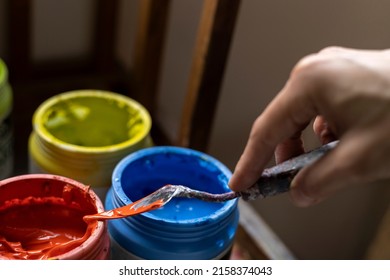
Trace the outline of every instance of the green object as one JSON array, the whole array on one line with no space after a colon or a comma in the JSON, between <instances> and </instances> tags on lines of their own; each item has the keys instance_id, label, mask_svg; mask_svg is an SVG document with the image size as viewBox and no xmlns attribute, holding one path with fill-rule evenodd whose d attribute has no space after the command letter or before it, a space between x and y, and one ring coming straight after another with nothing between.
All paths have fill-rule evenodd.
<instances>
[{"instance_id":1,"label":"green object","mask_svg":"<svg viewBox=\"0 0 390 280\"><path fill-rule=\"evenodd\" d=\"M8 177L12 174L13 168L13 149L12 144L13 140L13 136L11 120L10 116L12 111L13 101L13 96L12 89L8 81L8 71L5 63L0 58L0 180Z\"/></svg>"},{"instance_id":2,"label":"green object","mask_svg":"<svg viewBox=\"0 0 390 280\"><path fill-rule=\"evenodd\" d=\"M12 91L11 87L8 82L8 70L4 62L0 59L0 121L2 121L6 118L7 118L10 113L12 109L12 104L13 100L12 95Z\"/></svg>"}]
</instances>

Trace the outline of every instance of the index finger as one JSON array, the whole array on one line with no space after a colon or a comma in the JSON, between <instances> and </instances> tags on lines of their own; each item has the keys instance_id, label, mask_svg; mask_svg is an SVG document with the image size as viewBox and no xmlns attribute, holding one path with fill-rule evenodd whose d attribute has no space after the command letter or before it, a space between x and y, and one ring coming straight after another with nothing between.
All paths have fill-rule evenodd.
<instances>
[{"instance_id":1,"label":"index finger","mask_svg":"<svg viewBox=\"0 0 390 280\"><path fill-rule=\"evenodd\" d=\"M249 138L243 153L238 162L229 183L230 188L235 191L241 191L253 185L260 176L265 166L271 158L277 145L299 131L317 115L317 111L310 92L314 92L316 85L309 79L296 78L290 79L281 91L267 107L264 111L255 121L252 127Z\"/></svg>"}]
</instances>

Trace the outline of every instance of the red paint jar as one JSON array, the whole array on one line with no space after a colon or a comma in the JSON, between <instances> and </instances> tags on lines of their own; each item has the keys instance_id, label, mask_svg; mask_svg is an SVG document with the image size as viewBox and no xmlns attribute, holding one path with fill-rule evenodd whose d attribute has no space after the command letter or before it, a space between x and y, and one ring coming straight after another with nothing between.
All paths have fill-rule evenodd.
<instances>
[{"instance_id":1,"label":"red paint jar","mask_svg":"<svg viewBox=\"0 0 390 280\"><path fill-rule=\"evenodd\" d=\"M86 259L92 260L97 259L108 259L110 242L105 221L96 221L86 224L82 218L86 215L104 211L103 204L95 193L88 187L76 181L62 176L43 174L28 174L14 177L0 181L0 259L73 259L77 260Z\"/></svg>"}]
</instances>

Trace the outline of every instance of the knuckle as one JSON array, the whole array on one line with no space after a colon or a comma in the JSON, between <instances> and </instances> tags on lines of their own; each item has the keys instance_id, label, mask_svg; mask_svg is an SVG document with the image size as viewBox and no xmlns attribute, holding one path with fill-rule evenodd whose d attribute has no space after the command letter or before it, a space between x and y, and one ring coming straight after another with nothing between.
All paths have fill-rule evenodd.
<instances>
[{"instance_id":1,"label":"knuckle","mask_svg":"<svg viewBox=\"0 0 390 280\"><path fill-rule=\"evenodd\" d=\"M292 71L292 75L301 75L311 71L314 67L318 65L318 62L319 58L318 54L312 54L305 56L299 60L297 64L295 66Z\"/></svg>"},{"instance_id":2,"label":"knuckle","mask_svg":"<svg viewBox=\"0 0 390 280\"><path fill-rule=\"evenodd\" d=\"M291 75L294 79L300 82L315 84L322 83L327 76L328 76L330 67L334 61L334 57L324 56L317 54L313 54L302 58L296 65L293 69Z\"/></svg>"},{"instance_id":3,"label":"knuckle","mask_svg":"<svg viewBox=\"0 0 390 280\"><path fill-rule=\"evenodd\" d=\"M318 53L323 54L333 54L343 52L346 50L342 47L338 46L329 46L324 48Z\"/></svg>"},{"instance_id":4,"label":"knuckle","mask_svg":"<svg viewBox=\"0 0 390 280\"><path fill-rule=\"evenodd\" d=\"M295 67L293 68L292 75L300 75L314 77L318 79L325 78L325 79L337 77L340 71L342 72L346 69L344 68L349 66L350 62L342 53L345 53L345 49L340 47L328 47L323 49L319 52L315 54L311 54L306 56L299 60Z\"/></svg>"}]
</instances>

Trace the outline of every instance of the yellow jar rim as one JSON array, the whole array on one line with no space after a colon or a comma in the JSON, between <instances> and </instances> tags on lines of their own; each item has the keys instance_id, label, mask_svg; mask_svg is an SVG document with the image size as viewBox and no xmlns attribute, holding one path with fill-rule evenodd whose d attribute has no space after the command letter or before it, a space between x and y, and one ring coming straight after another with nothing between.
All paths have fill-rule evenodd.
<instances>
[{"instance_id":1,"label":"yellow jar rim","mask_svg":"<svg viewBox=\"0 0 390 280\"><path fill-rule=\"evenodd\" d=\"M149 135L151 127L151 118L149 113L143 105L131 98L120 94L109 91L89 89L84 89L82 90L77 90L65 92L52 97L43 102L35 111L33 117L33 129L37 134L40 137L45 141L70 152L87 153L110 153L122 150L140 142ZM92 147L81 146L68 143L59 139L49 132L44 125L43 116L48 109L57 103L76 98L80 98L81 97L94 97L117 101L125 104L130 107L137 109L143 121L143 125L141 131L131 138L123 142L111 145Z\"/></svg>"}]
</instances>

